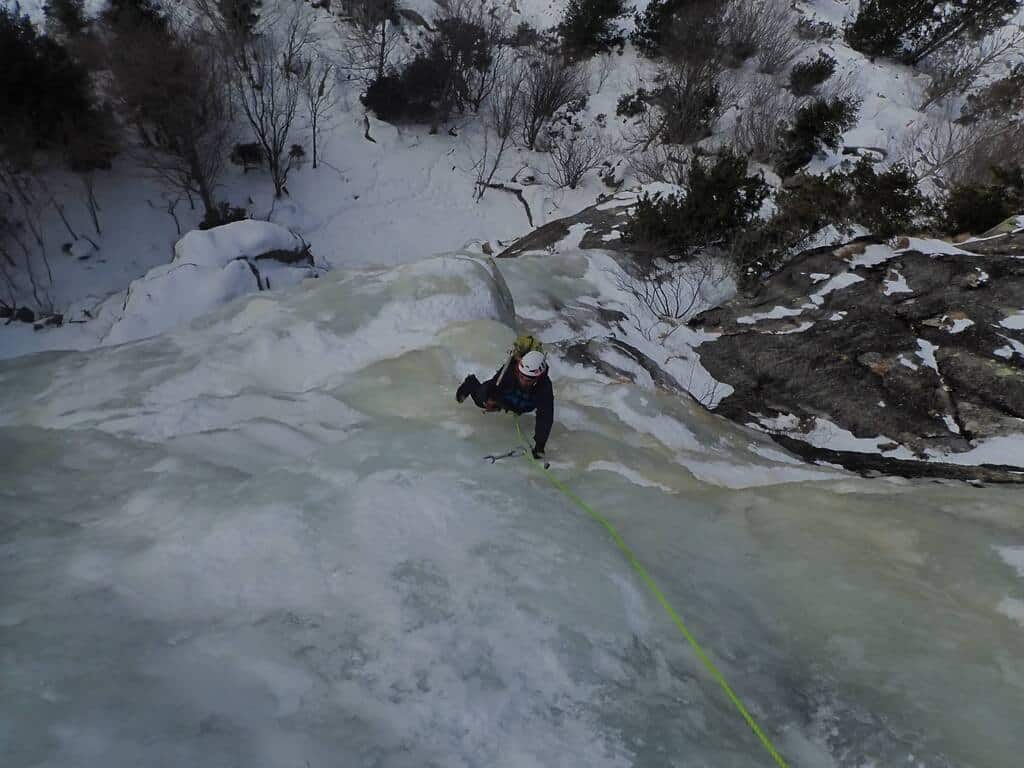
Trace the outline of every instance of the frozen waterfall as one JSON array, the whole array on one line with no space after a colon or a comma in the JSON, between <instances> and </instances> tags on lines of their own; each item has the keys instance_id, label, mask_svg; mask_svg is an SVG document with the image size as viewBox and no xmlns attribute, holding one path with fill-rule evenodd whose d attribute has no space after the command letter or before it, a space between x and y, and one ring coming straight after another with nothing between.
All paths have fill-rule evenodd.
<instances>
[{"instance_id":1,"label":"frozen waterfall","mask_svg":"<svg viewBox=\"0 0 1024 768\"><path fill-rule=\"evenodd\" d=\"M557 338L571 335L553 306L586 300L601 272L571 256L501 262L455 254L387 270L339 271L287 292L252 294L169 335L89 352L48 353L0 363L0 764L14 768L203 766L224 768L638 766L769 766L770 758L607 536L521 458L486 464L481 457L517 443L511 419L454 403L453 389L463 374L492 372L512 338L516 314ZM767 441L655 388L609 377L559 355L551 355L557 421L548 447L553 472L614 523L791 765L1014 768L1024 749L1024 503L1017 490L858 477L797 463Z\"/></svg>"}]
</instances>

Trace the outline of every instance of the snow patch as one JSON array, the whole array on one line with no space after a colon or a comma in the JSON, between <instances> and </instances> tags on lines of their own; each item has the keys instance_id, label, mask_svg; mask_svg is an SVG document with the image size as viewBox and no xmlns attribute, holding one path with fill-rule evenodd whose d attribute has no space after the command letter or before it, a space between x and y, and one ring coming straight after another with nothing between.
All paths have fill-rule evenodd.
<instances>
[{"instance_id":1,"label":"snow patch","mask_svg":"<svg viewBox=\"0 0 1024 768\"><path fill-rule=\"evenodd\" d=\"M926 367L932 368L937 374L939 371L937 361L935 356L935 352L939 347L926 340L921 338L917 339L918 349L916 353Z\"/></svg>"},{"instance_id":2,"label":"snow patch","mask_svg":"<svg viewBox=\"0 0 1024 768\"><path fill-rule=\"evenodd\" d=\"M855 269L861 267L872 267L886 262L895 256L895 252L887 246L881 245L870 245L865 249L863 253L857 254L850 260L850 268Z\"/></svg>"},{"instance_id":3,"label":"snow patch","mask_svg":"<svg viewBox=\"0 0 1024 768\"><path fill-rule=\"evenodd\" d=\"M912 251L919 252L930 256L941 255L962 255L976 258L977 254L962 249L946 241L927 238L923 238L909 237L907 246L894 253L901 253Z\"/></svg>"},{"instance_id":4,"label":"snow patch","mask_svg":"<svg viewBox=\"0 0 1024 768\"><path fill-rule=\"evenodd\" d=\"M804 309L792 309L780 306L776 306L770 311L737 318L737 322L741 324L755 324L761 321L767 320L781 319L787 317L801 315Z\"/></svg>"},{"instance_id":5,"label":"snow patch","mask_svg":"<svg viewBox=\"0 0 1024 768\"><path fill-rule=\"evenodd\" d=\"M865 279L852 272L845 272L832 277L821 289L810 296L810 301L816 306L820 306L824 301L824 297L834 291L841 290L864 280Z\"/></svg>"},{"instance_id":6,"label":"snow patch","mask_svg":"<svg viewBox=\"0 0 1024 768\"><path fill-rule=\"evenodd\" d=\"M977 442L974 448L965 452L953 453L941 453L932 449L926 451L932 459L942 462L963 465L995 464L1024 468L1024 434L1014 434L1006 436L1000 436Z\"/></svg>"},{"instance_id":7,"label":"snow patch","mask_svg":"<svg viewBox=\"0 0 1024 768\"><path fill-rule=\"evenodd\" d=\"M893 270L894 278L887 278L884 282L884 295L889 296L901 293L913 293L905 278L900 272Z\"/></svg>"},{"instance_id":8,"label":"snow patch","mask_svg":"<svg viewBox=\"0 0 1024 768\"><path fill-rule=\"evenodd\" d=\"M750 423L748 426L770 432L782 432L802 440L815 447L837 451L881 454L890 458L911 459L915 458L911 452L903 446L883 451L879 446L883 444L896 442L882 435L872 438L858 438L847 430L822 417L811 417L812 425L808 431L804 432L798 416L790 414L768 417L755 414L759 423Z\"/></svg>"},{"instance_id":9,"label":"snow patch","mask_svg":"<svg viewBox=\"0 0 1024 768\"><path fill-rule=\"evenodd\" d=\"M1015 353L1024 358L1024 343L1003 334L997 334L1008 343L1006 345L993 351L993 354L1007 359L1011 358Z\"/></svg>"},{"instance_id":10,"label":"snow patch","mask_svg":"<svg viewBox=\"0 0 1024 768\"><path fill-rule=\"evenodd\" d=\"M1000 325L1006 328L1017 330L1024 330L1024 310L1021 310L1009 316L1000 321Z\"/></svg>"},{"instance_id":11,"label":"snow patch","mask_svg":"<svg viewBox=\"0 0 1024 768\"><path fill-rule=\"evenodd\" d=\"M786 335L796 333L801 333L813 327L815 322L811 321L802 321L797 327L786 330L780 330L771 332L774 335Z\"/></svg>"}]
</instances>

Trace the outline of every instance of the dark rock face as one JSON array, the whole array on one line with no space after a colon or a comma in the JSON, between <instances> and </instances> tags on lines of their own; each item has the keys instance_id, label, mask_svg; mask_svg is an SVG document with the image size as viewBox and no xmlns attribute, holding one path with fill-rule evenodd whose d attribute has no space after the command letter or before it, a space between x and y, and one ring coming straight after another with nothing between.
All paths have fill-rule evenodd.
<instances>
[{"instance_id":1,"label":"dark rock face","mask_svg":"<svg viewBox=\"0 0 1024 768\"><path fill-rule=\"evenodd\" d=\"M555 220L538 228L515 242L499 254L498 258L511 258L531 252L543 252L567 237L573 225L584 224L588 227L579 244L580 249L599 249L615 252L626 252L630 250L618 236L618 231L624 222L627 211L631 203L610 198L603 203L587 208L575 215Z\"/></svg>"},{"instance_id":2,"label":"dark rock face","mask_svg":"<svg viewBox=\"0 0 1024 768\"><path fill-rule=\"evenodd\" d=\"M722 334L699 348L702 363L714 377L731 385L736 391L721 402L716 411L741 423L767 422L780 415L793 415L805 429L794 426L780 442L806 457L829 460L854 469L962 478L1024 480L1024 475L976 470L935 463L915 468L928 453L954 453L970 450L978 439L1024 433L1024 247L1016 251L1010 236L977 244L978 253L924 253L914 250L893 251L866 241L804 253L770 279L756 297L741 297L697 317L691 323ZM887 438L907 448L913 456L884 456L898 446L881 444L877 456L816 448L799 438L817 418L825 419L861 438Z\"/></svg>"}]
</instances>

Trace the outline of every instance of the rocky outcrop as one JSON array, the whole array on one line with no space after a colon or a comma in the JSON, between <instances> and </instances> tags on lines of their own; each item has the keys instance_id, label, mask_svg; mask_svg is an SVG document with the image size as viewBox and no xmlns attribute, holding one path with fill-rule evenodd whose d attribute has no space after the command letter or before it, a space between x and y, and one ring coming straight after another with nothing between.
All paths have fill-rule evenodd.
<instances>
[{"instance_id":1,"label":"rocky outcrop","mask_svg":"<svg viewBox=\"0 0 1024 768\"><path fill-rule=\"evenodd\" d=\"M809 459L829 461L862 471L1012 481L1024 480L1014 469L1024 469L1024 246L1010 234L955 246L944 242L905 240L893 248L868 240L804 253L768 281L755 297L739 297L690 321L718 337L698 348L703 366L716 378L735 389L715 410L731 419L773 432L785 446ZM1003 454L981 451L978 445L1003 445L1019 436L1020 450ZM987 471L957 465L964 463L988 465Z\"/></svg>"},{"instance_id":2,"label":"rocky outcrop","mask_svg":"<svg viewBox=\"0 0 1024 768\"><path fill-rule=\"evenodd\" d=\"M599 249L615 252L625 252L629 250L622 241L619 230L624 222L628 209L635 201L635 195L624 195L620 197L610 197L598 204L585 209L578 214L553 221L536 229L529 234L517 240L499 254L497 258L511 258L530 253L542 253L566 239L574 226L583 224L586 230L578 244L581 249Z\"/></svg>"}]
</instances>

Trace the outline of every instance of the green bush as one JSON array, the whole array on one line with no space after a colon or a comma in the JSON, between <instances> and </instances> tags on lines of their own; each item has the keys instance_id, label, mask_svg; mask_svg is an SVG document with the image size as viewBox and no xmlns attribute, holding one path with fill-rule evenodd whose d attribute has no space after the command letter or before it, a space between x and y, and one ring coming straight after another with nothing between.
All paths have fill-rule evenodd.
<instances>
[{"instance_id":1,"label":"green bush","mask_svg":"<svg viewBox=\"0 0 1024 768\"><path fill-rule=\"evenodd\" d=\"M999 119L1024 113L1024 61L1016 65L1007 76L991 83L976 93L969 94L966 103L961 112L961 119L966 122L975 122L986 119Z\"/></svg>"},{"instance_id":2,"label":"green bush","mask_svg":"<svg viewBox=\"0 0 1024 768\"><path fill-rule=\"evenodd\" d=\"M723 110L721 91L717 78L713 76L702 77L700 73L693 74L688 68L678 69L662 69L656 80L658 87L650 96L649 102L660 108L662 115L659 137L662 142L668 144L686 144L703 139L712 133L713 126Z\"/></svg>"},{"instance_id":3,"label":"green bush","mask_svg":"<svg viewBox=\"0 0 1024 768\"><path fill-rule=\"evenodd\" d=\"M812 20L806 17L801 17L796 26L797 35L802 39L807 40L828 40L835 39L838 34L836 27L829 22Z\"/></svg>"},{"instance_id":4,"label":"green bush","mask_svg":"<svg viewBox=\"0 0 1024 768\"><path fill-rule=\"evenodd\" d=\"M852 48L870 56L890 56L909 64L915 64L941 47L956 44L966 38L977 40L1003 25L1021 6L1021 0L881 0L862 0L856 17L845 30L845 39Z\"/></svg>"},{"instance_id":5,"label":"green bush","mask_svg":"<svg viewBox=\"0 0 1024 768\"><path fill-rule=\"evenodd\" d=\"M476 23L456 18L448 18L439 22L426 52L417 56L400 72L391 72L373 81L362 98L362 102L382 120L390 122L410 121L415 122L427 122L447 118L453 110L464 111L472 96L470 82L471 72L486 72L492 63L492 43L485 30Z\"/></svg>"},{"instance_id":6,"label":"green bush","mask_svg":"<svg viewBox=\"0 0 1024 768\"><path fill-rule=\"evenodd\" d=\"M926 200L918 189L917 180L908 167L900 163L895 164L882 173L877 173L873 165L866 159L862 159L847 176L852 189L853 207L852 218L876 234L886 237L907 231L918 216L926 212L928 205Z\"/></svg>"},{"instance_id":7,"label":"green bush","mask_svg":"<svg viewBox=\"0 0 1024 768\"><path fill-rule=\"evenodd\" d=\"M832 149L838 148L841 133L855 125L860 103L851 98L834 97L828 100L819 98L799 109L790 128L784 134L782 152L776 167L781 176L787 177L805 165L825 147Z\"/></svg>"},{"instance_id":8,"label":"green bush","mask_svg":"<svg viewBox=\"0 0 1024 768\"><path fill-rule=\"evenodd\" d=\"M747 176L747 161L741 156L728 152L706 163L696 156L691 160L685 193L665 196L642 196L623 230L623 238L630 242L667 248L666 259L683 260L704 248L714 245L725 245L750 222L759 210L768 193L768 188L761 176Z\"/></svg>"},{"instance_id":9,"label":"green bush","mask_svg":"<svg viewBox=\"0 0 1024 768\"><path fill-rule=\"evenodd\" d=\"M539 47L541 40L541 34L533 27L528 22L522 21L517 26L514 31L503 40L504 43L513 48L528 48Z\"/></svg>"},{"instance_id":10,"label":"green bush","mask_svg":"<svg viewBox=\"0 0 1024 768\"><path fill-rule=\"evenodd\" d=\"M75 133L99 123L99 112L88 72L70 56L66 49L53 39L39 34L27 16L20 16L5 6L0 6L0 127L0 145L13 155L27 159L32 150L67 146Z\"/></svg>"},{"instance_id":11,"label":"green bush","mask_svg":"<svg viewBox=\"0 0 1024 768\"><path fill-rule=\"evenodd\" d=\"M836 66L836 60L821 50L817 59L798 63L794 65L790 73L790 88L795 95L802 96L810 95L820 85L826 81L834 74Z\"/></svg>"},{"instance_id":12,"label":"green bush","mask_svg":"<svg viewBox=\"0 0 1024 768\"><path fill-rule=\"evenodd\" d=\"M84 9L84 0L46 0L43 6L43 10L49 24L53 25L69 39L76 37L87 27L88 23L85 18Z\"/></svg>"},{"instance_id":13,"label":"green bush","mask_svg":"<svg viewBox=\"0 0 1024 768\"><path fill-rule=\"evenodd\" d=\"M955 186L951 189L944 203L939 223L942 229L949 234L971 233L975 234L984 232L997 225L1010 216L1024 212L1024 166L1012 165L993 169L993 182L988 184L963 184Z\"/></svg>"},{"instance_id":14,"label":"green bush","mask_svg":"<svg viewBox=\"0 0 1024 768\"><path fill-rule=\"evenodd\" d=\"M650 0L643 13L635 13L635 26L630 38L642 54L651 58L659 56L669 48L671 53L701 57L719 47L723 31L725 4L717 0Z\"/></svg>"},{"instance_id":15,"label":"green bush","mask_svg":"<svg viewBox=\"0 0 1024 768\"><path fill-rule=\"evenodd\" d=\"M622 94L617 102L616 115L622 117L635 117L645 112L648 107L648 102L650 95L645 89L641 87L631 94Z\"/></svg>"},{"instance_id":16,"label":"green bush","mask_svg":"<svg viewBox=\"0 0 1024 768\"><path fill-rule=\"evenodd\" d=\"M810 236L829 225L843 228L855 223L865 226L873 233L885 237L907 231L917 218L931 213L929 203L919 192L914 178L905 166L896 165L879 174L868 160L862 159L850 172L816 176L800 172L789 179L786 186L776 197L776 213L767 221L754 221L736 237L730 250L736 279L743 290L755 289L762 278L780 268L789 256L800 249Z\"/></svg>"},{"instance_id":17,"label":"green bush","mask_svg":"<svg viewBox=\"0 0 1024 768\"><path fill-rule=\"evenodd\" d=\"M627 14L628 10L624 0L569 0L562 21L557 27L559 34L563 37L566 50L576 57L585 56L623 44L625 39L623 33L615 24L615 20Z\"/></svg>"}]
</instances>

